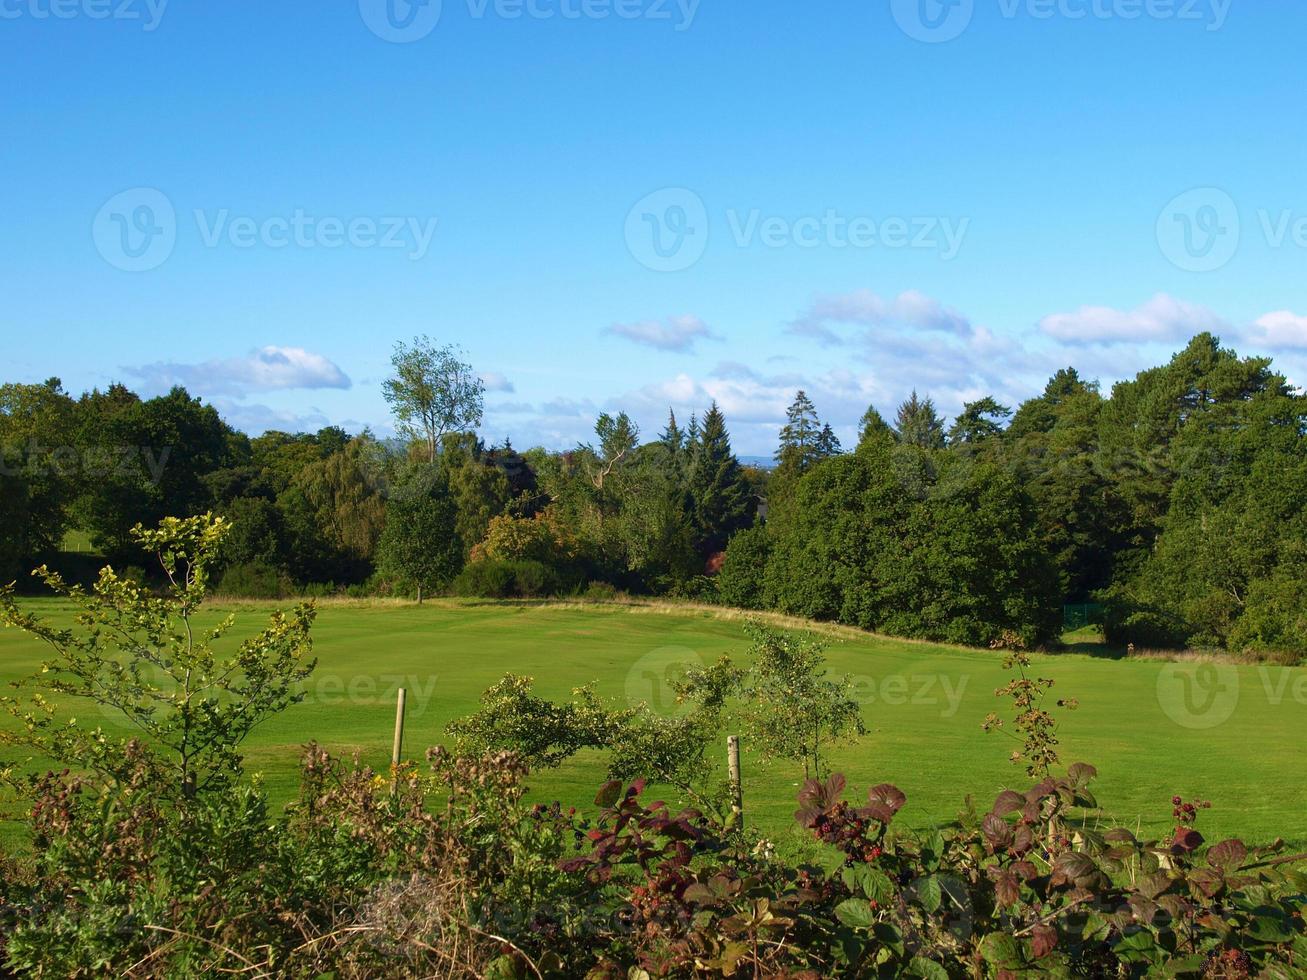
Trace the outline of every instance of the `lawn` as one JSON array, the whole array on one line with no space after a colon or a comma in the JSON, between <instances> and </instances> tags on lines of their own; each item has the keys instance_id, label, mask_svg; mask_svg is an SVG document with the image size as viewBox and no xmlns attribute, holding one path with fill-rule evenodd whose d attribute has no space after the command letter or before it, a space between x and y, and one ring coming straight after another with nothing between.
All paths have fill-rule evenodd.
<instances>
[{"instance_id":1,"label":"lawn","mask_svg":"<svg viewBox=\"0 0 1307 980\"><path fill-rule=\"evenodd\" d=\"M318 665L306 701L262 726L245 745L251 770L263 773L270 793L280 801L293 796L300 745L314 738L336 753L357 751L378 767L388 764L396 688L408 688L407 755L420 757L426 746L442 741L445 723L475 709L478 694L508 671L534 676L541 695L563 699L573 687L593 681L605 697L667 703L664 676L676 664L744 654L747 647L740 617L693 607L442 602L423 605L329 602L322 605L315 631ZM1081 641L1072 653L1034 657L1038 674L1056 679L1056 696L1078 698L1080 709L1064 716L1063 761L1091 761L1102 773L1095 787L1101 804L1115 821L1154 834L1166 829L1172 795L1212 800L1199 826L1209 838L1236 835L1255 841L1307 840L1301 788L1307 783L1307 670L1110 659ZM1026 776L1007 760L1013 744L1004 736L980 731L985 714L1000 707L993 692L1006 679L997 653L880 638L836 629L827 654L833 670L854 675L869 732L865 740L833 752L833 762L857 789L889 780L909 796L902 819L914 827L948 822L969 793L984 807L1005 787L1022 787ZM745 748L745 797L750 820L783 841L790 833L798 775L786 764L764 767ZM589 754L531 778L532 797L586 804L603 778L602 758ZM0 681L33 673L45 653L37 642L12 630L0 632ZM270 607L252 603L213 607L205 618L235 611L242 629L252 631ZM31 601L29 607L67 623L70 608L56 601Z\"/></svg>"}]
</instances>

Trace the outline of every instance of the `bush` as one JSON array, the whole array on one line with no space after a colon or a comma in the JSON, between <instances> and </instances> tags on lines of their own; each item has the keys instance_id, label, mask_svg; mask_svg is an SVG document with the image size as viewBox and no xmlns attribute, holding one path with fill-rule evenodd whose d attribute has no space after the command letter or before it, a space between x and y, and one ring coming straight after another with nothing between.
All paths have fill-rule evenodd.
<instances>
[{"instance_id":1,"label":"bush","mask_svg":"<svg viewBox=\"0 0 1307 980\"><path fill-rule=\"evenodd\" d=\"M594 581L587 585L582 597L590 601L614 601L620 594L616 586L608 582Z\"/></svg>"},{"instance_id":2,"label":"bush","mask_svg":"<svg viewBox=\"0 0 1307 980\"><path fill-rule=\"evenodd\" d=\"M765 604L764 593L766 569L771 552L771 544L768 529L761 525L741 531L732 537L726 549L724 562L717 580L717 587L721 601L727 605L747 609L763 609Z\"/></svg>"},{"instance_id":3,"label":"bush","mask_svg":"<svg viewBox=\"0 0 1307 980\"><path fill-rule=\"evenodd\" d=\"M216 592L221 595L236 598L265 599L280 599L289 595L290 585L283 573L274 567L258 562L250 562L231 566L224 572Z\"/></svg>"},{"instance_id":4,"label":"bush","mask_svg":"<svg viewBox=\"0 0 1307 980\"><path fill-rule=\"evenodd\" d=\"M558 576L549 568L538 561L524 560L485 560L470 563L453 582L451 590L456 596L490 598L531 598L555 595L561 590Z\"/></svg>"}]
</instances>

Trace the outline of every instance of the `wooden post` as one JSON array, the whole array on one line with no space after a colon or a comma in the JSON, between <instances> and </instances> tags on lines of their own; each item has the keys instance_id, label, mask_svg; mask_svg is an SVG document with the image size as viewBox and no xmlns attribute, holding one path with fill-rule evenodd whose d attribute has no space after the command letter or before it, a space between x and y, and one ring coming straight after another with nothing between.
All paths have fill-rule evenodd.
<instances>
[{"instance_id":1,"label":"wooden post","mask_svg":"<svg viewBox=\"0 0 1307 980\"><path fill-rule=\"evenodd\" d=\"M742 789L740 759L740 741L738 736L732 735L727 738L728 754L728 774L732 814L735 819L736 829L742 829L744 825L744 817L742 801Z\"/></svg>"},{"instance_id":2,"label":"wooden post","mask_svg":"<svg viewBox=\"0 0 1307 980\"><path fill-rule=\"evenodd\" d=\"M393 784L397 786L398 778L398 767L401 761L405 708L406 704L406 692L405 688L398 688L397 704L392 755L392 762Z\"/></svg>"}]
</instances>

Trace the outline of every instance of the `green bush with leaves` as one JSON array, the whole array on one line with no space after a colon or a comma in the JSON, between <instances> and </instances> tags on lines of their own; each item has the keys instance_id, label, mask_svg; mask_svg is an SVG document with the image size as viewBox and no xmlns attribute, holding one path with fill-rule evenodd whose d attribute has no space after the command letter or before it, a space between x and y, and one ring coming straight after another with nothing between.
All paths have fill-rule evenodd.
<instances>
[{"instance_id":1,"label":"green bush with leaves","mask_svg":"<svg viewBox=\"0 0 1307 980\"><path fill-rule=\"evenodd\" d=\"M65 584L59 575L43 567L35 572L53 592L67 598L78 610L78 631L55 627L18 607L10 588L0 589L0 622L43 639L53 653L38 676L27 683L122 715L143 737L139 750L163 776L163 790L184 799L230 786L241 771L240 742L263 721L303 698L302 682L312 671L310 631L315 613L311 605L273 614L267 627L222 657L214 647L235 625L230 616L215 627L200 629L193 621L208 588L208 571L228 527L224 520L207 515L186 519L166 518L157 530L133 529L135 545L156 555L167 583L161 596L105 566L91 591ZM0 743L26 747L77 770L90 770L113 780L127 763L126 740L115 740L67 715L38 690L28 698L4 697L0 702L19 724L0 731Z\"/></svg>"}]
</instances>

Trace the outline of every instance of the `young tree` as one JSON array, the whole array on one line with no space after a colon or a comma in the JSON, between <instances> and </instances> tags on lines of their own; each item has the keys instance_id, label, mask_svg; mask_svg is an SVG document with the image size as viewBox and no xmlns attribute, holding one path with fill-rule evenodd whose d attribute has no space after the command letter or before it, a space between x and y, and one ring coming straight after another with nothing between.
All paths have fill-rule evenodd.
<instances>
[{"instance_id":1,"label":"young tree","mask_svg":"<svg viewBox=\"0 0 1307 980\"><path fill-rule=\"evenodd\" d=\"M900 442L928 449L942 448L945 442L942 419L938 415L932 400L928 397L922 400L914 389L909 399L902 403L897 413L896 430Z\"/></svg>"},{"instance_id":2,"label":"young tree","mask_svg":"<svg viewBox=\"0 0 1307 980\"><path fill-rule=\"evenodd\" d=\"M21 724L0 734L5 743L23 745L78 771L90 771L110 781L129 781L143 758L162 781L157 790L181 803L230 787L243 768L237 746L261 721L304 699L301 683L312 671L310 630L315 614L311 604L302 604L291 613L275 612L267 628L242 642L229 658L220 658L212 645L233 629L231 616L215 627L202 627L193 620L206 594L209 566L228 529L224 520L207 515L186 519L166 518L155 531L135 528L132 535L141 548L157 555L168 584L163 597L156 597L106 566L90 594L43 567L37 572L51 590L67 598L79 611L77 632L45 621L15 603L10 589L0 590L0 623L23 630L46 642L54 655L34 680L60 694L85 699L123 717L143 739L112 740L99 729L62 716L55 705L37 693L27 702L11 697L0 702Z\"/></svg>"},{"instance_id":3,"label":"young tree","mask_svg":"<svg viewBox=\"0 0 1307 980\"><path fill-rule=\"evenodd\" d=\"M844 739L865 734L865 727L848 678L829 679L821 642L776 632L754 622L747 629L752 640L752 665L745 675L742 693L744 718L751 740L765 757L785 759L803 764L805 777L821 778L825 748Z\"/></svg>"},{"instance_id":4,"label":"young tree","mask_svg":"<svg viewBox=\"0 0 1307 980\"><path fill-rule=\"evenodd\" d=\"M395 488L389 504L386 523L377 548L380 570L416 588L418 604L422 603L424 594L434 592L448 584L461 569L464 557L464 544L457 531L459 511L447 480L439 469L428 464L418 464Z\"/></svg>"},{"instance_id":5,"label":"young tree","mask_svg":"<svg viewBox=\"0 0 1307 980\"><path fill-rule=\"evenodd\" d=\"M426 444L428 462L435 462L443 435L473 429L482 423L485 384L468 363L461 360L462 350L454 345L437 346L426 335L415 338L411 344L397 343L392 356L393 375L383 383L383 395L390 406L400 433Z\"/></svg>"}]
</instances>

